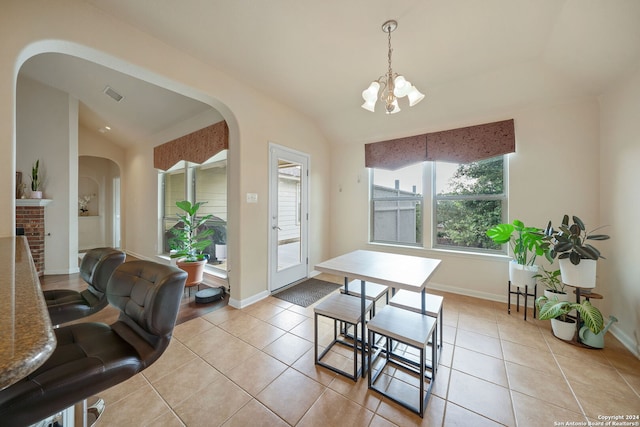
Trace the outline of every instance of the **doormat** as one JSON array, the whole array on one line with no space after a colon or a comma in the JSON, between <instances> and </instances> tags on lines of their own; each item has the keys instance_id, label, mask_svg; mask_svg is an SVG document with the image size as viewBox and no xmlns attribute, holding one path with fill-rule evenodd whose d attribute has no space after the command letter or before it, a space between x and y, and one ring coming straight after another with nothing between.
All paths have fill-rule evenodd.
<instances>
[{"instance_id":1,"label":"doormat","mask_svg":"<svg viewBox=\"0 0 640 427\"><path fill-rule=\"evenodd\" d=\"M307 307L339 288L342 285L313 278L310 278L298 284L277 293L273 294L273 296L280 299L303 307Z\"/></svg>"}]
</instances>

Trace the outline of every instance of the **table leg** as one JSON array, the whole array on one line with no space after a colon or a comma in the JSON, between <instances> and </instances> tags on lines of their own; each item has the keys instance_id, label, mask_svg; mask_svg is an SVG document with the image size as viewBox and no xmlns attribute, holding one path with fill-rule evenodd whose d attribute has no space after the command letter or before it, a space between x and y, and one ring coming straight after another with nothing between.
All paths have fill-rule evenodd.
<instances>
[{"instance_id":1,"label":"table leg","mask_svg":"<svg viewBox=\"0 0 640 427\"><path fill-rule=\"evenodd\" d=\"M367 367L365 363L365 353L367 345L369 345L367 342L365 331L366 318L365 317L366 295L366 290L365 281L361 280L361 334L362 340L361 351L362 375L363 379L367 372Z\"/></svg>"}]
</instances>

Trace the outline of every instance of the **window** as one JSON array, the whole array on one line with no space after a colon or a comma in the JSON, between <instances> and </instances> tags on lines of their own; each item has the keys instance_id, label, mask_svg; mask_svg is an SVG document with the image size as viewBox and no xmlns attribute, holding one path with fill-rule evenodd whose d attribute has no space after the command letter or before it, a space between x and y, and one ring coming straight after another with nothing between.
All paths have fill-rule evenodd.
<instances>
[{"instance_id":1,"label":"window","mask_svg":"<svg viewBox=\"0 0 640 427\"><path fill-rule=\"evenodd\" d=\"M433 247L470 250L501 250L500 245L496 245L485 233L487 229L503 221L506 203L504 155L486 160L464 164L455 164L435 161L433 175L434 194L433 207L434 214Z\"/></svg>"},{"instance_id":2,"label":"window","mask_svg":"<svg viewBox=\"0 0 640 427\"><path fill-rule=\"evenodd\" d=\"M425 162L394 171L371 169L371 217L371 242L399 244L409 246L423 246L423 242L432 242L430 247L469 251L498 251L502 248L490 240L485 233L488 228L502 221L506 212L505 157L500 156L489 159L465 164L441 162ZM428 234L423 237L423 223L430 221L434 225L426 228ZM424 199L432 199L430 204Z\"/></svg>"},{"instance_id":3,"label":"window","mask_svg":"<svg viewBox=\"0 0 640 427\"><path fill-rule=\"evenodd\" d=\"M160 174L162 186L162 241L163 253L168 255L170 251L170 239L174 236L170 229L181 226L177 214L179 210L176 206L176 202L182 200L188 200L192 202L204 202L199 211L200 215L212 214L213 218L203 226L214 229L214 234L210 237L212 244L204 251L210 255L209 265L226 273L227 201L227 168L226 149L201 165L185 162L180 162L167 171Z\"/></svg>"},{"instance_id":4,"label":"window","mask_svg":"<svg viewBox=\"0 0 640 427\"><path fill-rule=\"evenodd\" d=\"M423 164L416 164L394 171L371 169L371 240L375 242L404 244L413 246L422 245L423 179Z\"/></svg>"}]
</instances>

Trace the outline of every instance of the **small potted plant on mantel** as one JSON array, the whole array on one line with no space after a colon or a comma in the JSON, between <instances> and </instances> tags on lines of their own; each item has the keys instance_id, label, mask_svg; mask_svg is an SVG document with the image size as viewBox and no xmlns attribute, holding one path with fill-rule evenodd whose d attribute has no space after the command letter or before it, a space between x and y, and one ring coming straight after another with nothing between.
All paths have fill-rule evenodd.
<instances>
[{"instance_id":1,"label":"small potted plant on mantel","mask_svg":"<svg viewBox=\"0 0 640 427\"><path fill-rule=\"evenodd\" d=\"M41 177L39 174L39 158L32 167L31 178L31 199L42 199L41 182Z\"/></svg>"},{"instance_id":2,"label":"small potted plant on mantel","mask_svg":"<svg viewBox=\"0 0 640 427\"><path fill-rule=\"evenodd\" d=\"M185 286L192 286L202 282L205 264L208 262L209 255L202 251L212 243L209 238L214 232L214 230L202 227L206 222L214 216L210 214L199 217L195 216L203 202L199 202L192 204L187 200L176 202L176 206L185 212L177 214L183 225L170 229L175 236L170 241L172 251L170 256L177 259L177 266L188 273L188 277Z\"/></svg>"},{"instance_id":3,"label":"small potted plant on mantel","mask_svg":"<svg viewBox=\"0 0 640 427\"><path fill-rule=\"evenodd\" d=\"M524 286L524 285L535 286L535 280L534 276L538 273L538 266L535 262L537 256L546 255L548 252L549 243L544 237L543 230L535 227L526 227L522 221L515 219L512 224L499 224L487 230L486 233L495 243L502 244L510 243L509 244L513 253L514 259L509 264L509 274L510 280L513 285Z\"/></svg>"},{"instance_id":4,"label":"small potted plant on mantel","mask_svg":"<svg viewBox=\"0 0 640 427\"><path fill-rule=\"evenodd\" d=\"M564 215L562 222L558 230L554 230L550 220L544 232L545 238L550 244L547 258L554 259L558 256L561 273L562 282L575 287L584 288L594 288L596 280L596 264L598 259L604 259L599 250L586 241L596 241L607 240L611 236L603 234L594 234L593 231L587 233L585 225L579 217L572 216L573 223L569 224L569 215Z\"/></svg>"}]
</instances>

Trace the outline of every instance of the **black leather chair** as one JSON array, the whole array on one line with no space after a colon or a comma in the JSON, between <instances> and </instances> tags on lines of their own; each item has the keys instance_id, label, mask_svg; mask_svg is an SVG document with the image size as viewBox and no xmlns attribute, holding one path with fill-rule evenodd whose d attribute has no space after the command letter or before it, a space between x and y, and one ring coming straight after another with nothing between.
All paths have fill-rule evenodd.
<instances>
[{"instance_id":1,"label":"black leather chair","mask_svg":"<svg viewBox=\"0 0 640 427\"><path fill-rule=\"evenodd\" d=\"M48 290L43 292L52 323L58 325L88 316L102 309L109 304L105 293L108 281L115 269L125 261L126 254L122 251L107 247L93 249L87 252L83 258L80 267L80 276L88 285L87 289L80 292L74 290L62 289Z\"/></svg>"},{"instance_id":2,"label":"black leather chair","mask_svg":"<svg viewBox=\"0 0 640 427\"><path fill-rule=\"evenodd\" d=\"M187 274L174 266L160 264L150 261L130 261L119 266L109 280L106 291L109 303L121 311L119 319L111 325L93 322L66 325L55 330L57 346L50 358L39 368L27 377L0 392L0 426L25 426L39 421L91 396L128 379L149 366L158 359L167 347L170 341L181 301Z\"/></svg>"}]
</instances>

